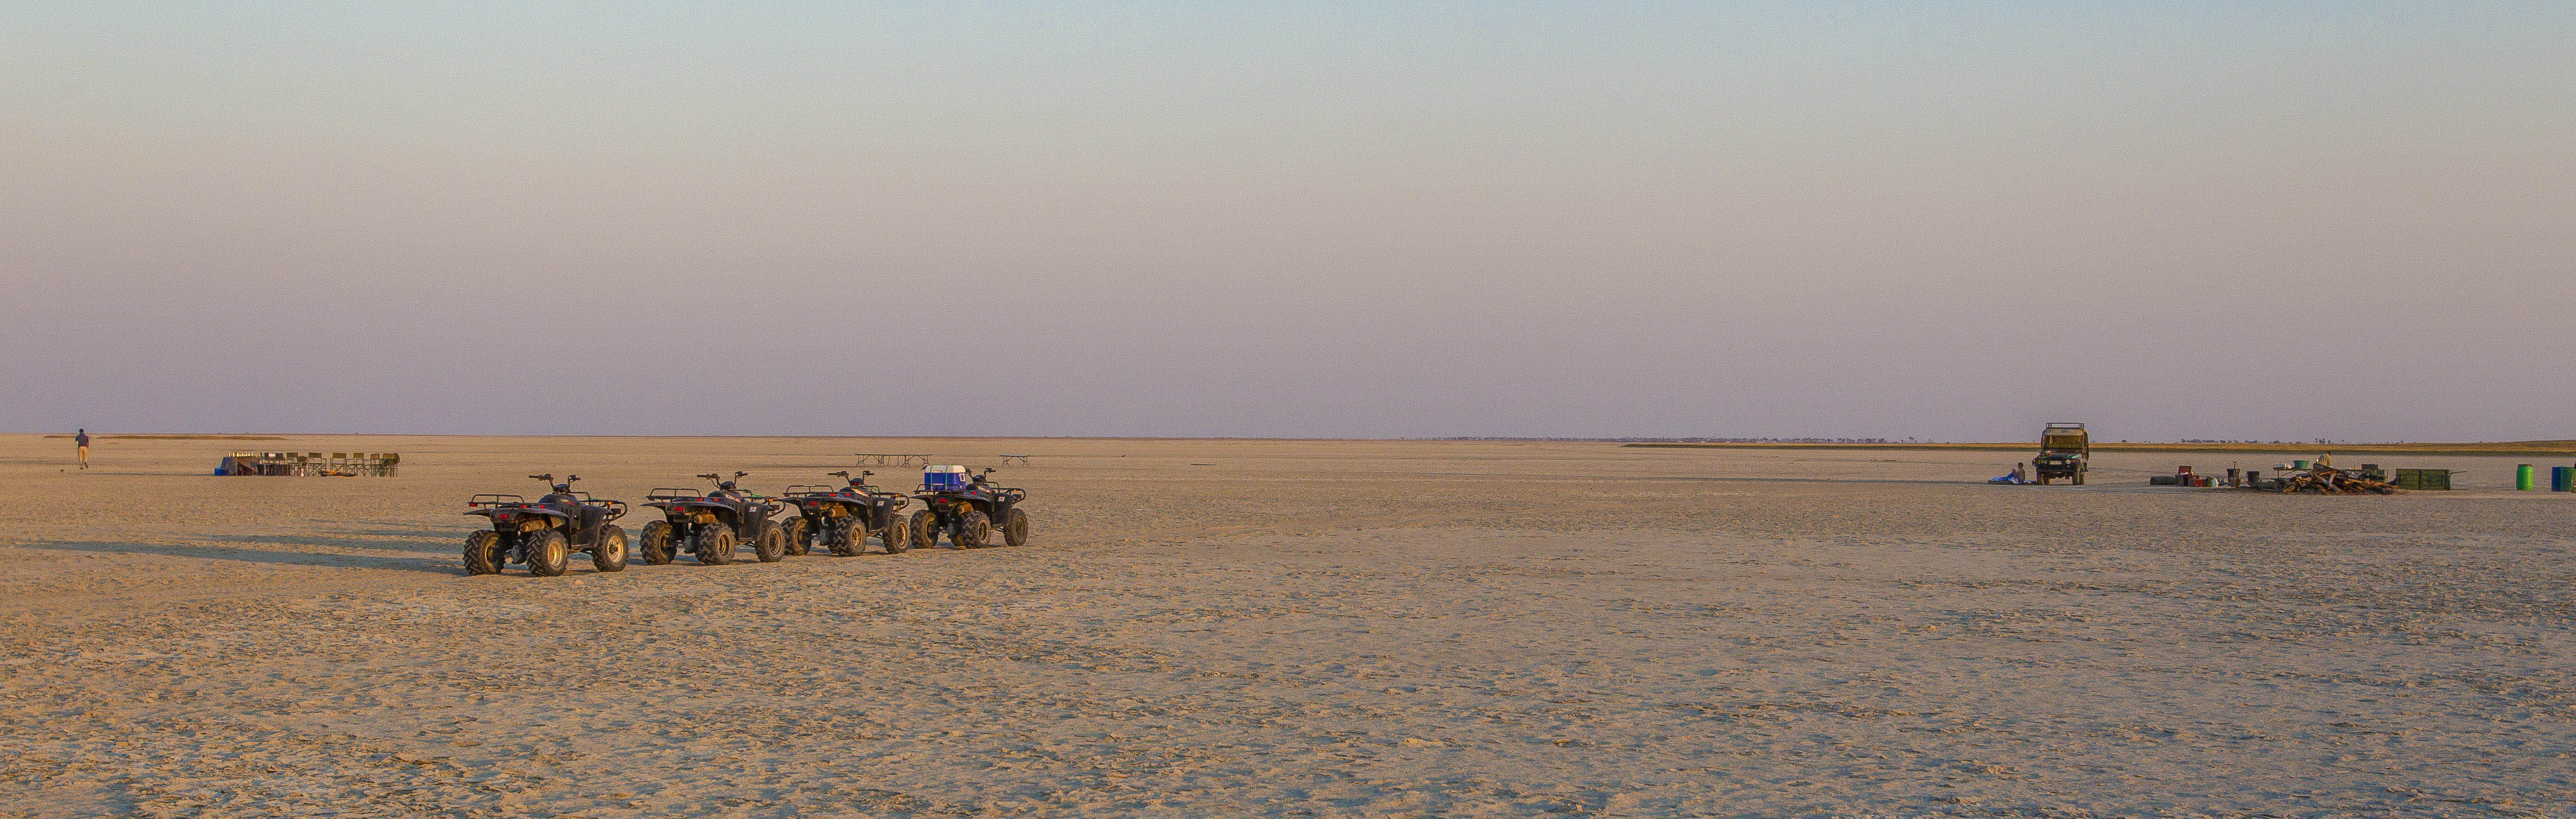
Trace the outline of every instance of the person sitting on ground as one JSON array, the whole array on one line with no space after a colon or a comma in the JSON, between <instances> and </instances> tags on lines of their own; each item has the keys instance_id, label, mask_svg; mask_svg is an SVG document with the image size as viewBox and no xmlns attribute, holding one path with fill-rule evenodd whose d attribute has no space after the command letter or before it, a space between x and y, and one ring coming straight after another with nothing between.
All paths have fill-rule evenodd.
<instances>
[{"instance_id":1,"label":"person sitting on ground","mask_svg":"<svg viewBox=\"0 0 2576 819\"><path fill-rule=\"evenodd\" d=\"M2009 474L2013 483L2018 484L2027 483L2028 479L2026 470L2027 464L2022 462L2017 462Z\"/></svg>"}]
</instances>

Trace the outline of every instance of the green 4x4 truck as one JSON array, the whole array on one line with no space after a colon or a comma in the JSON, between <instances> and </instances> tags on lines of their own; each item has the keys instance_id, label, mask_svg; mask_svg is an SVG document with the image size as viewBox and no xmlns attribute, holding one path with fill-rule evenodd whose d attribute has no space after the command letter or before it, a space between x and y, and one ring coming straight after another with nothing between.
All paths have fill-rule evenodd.
<instances>
[{"instance_id":1,"label":"green 4x4 truck","mask_svg":"<svg viewBox=\"0 0 2576 819\"><path fill-rule=\"evenodd\" d=\"M2082 423L2048 423L2043 431L2038 455L2032 461L2034 479L2041 485L2046 485L2054 478L2065 478L2074 485L2083 485L2089 459L2089 437Z\"/></svg>"}]
</instances>

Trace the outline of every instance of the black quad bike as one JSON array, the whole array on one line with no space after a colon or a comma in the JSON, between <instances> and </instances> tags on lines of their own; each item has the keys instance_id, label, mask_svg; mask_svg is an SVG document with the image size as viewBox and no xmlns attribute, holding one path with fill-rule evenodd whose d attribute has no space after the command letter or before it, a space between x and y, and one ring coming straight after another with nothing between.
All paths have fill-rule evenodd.
<instances>
[{"instance_id":1,"label":"black quad bike","mask_svg":"<svg viewBox=\"0 0 2576 819\"><path fill-rule=\"evenodd\" d=\"M665 519L646 523L637 541L647 565L667 565L683 550L694 554L701 565L725 565L733 562L738 543L749 542L759 562L777 562L784 557L788 537L771 518L786 507L770 498L738 489L735 481L714 473L703 473L696 476L717 481L718 490L704 494L693 488L654 488L648 495L646 506L662 510ZM734 479L749 473L735 472Z\"/></svg>"},{"instance_id":2,"label":"black quad bike","mask_svg":"<svg viewBox=\"0 0 2576 819\"><path fill-rule=\"evenodd\" d=\"M533 576L551 577L565 574L570 552L588 552L597 571L621 572L627 564L627 537L623 529L609 522L627 514L628 506L620 500L597 500L570 487L580 478L568 474L562 483L554 483L552 474L528 476L551 484L551 492L532 504L516 494L476 494L469 501L470 510L463 514L488 517L493 528L472 533L464 542L463 559L468 575L498 574L507 563L522 563Z\"/></svg>"},{"instance_id":3,"label":"black quad bike","mask_svg":"<svg viewBox=\"0 0 2576 819\"><path fill-rule=\"evenodd\" d=\"M864 470L855 477L845 470L827 473L845 479L848 486L836 489L827 485L795 485L788 487L781 499L796 506L800 514L786 523L788 555L806 555L817 540L835 556L855 556L864 552L866 537L873 532L883 539L887 554L900 554L910 549L911 529L898 511L911 501L901 493L880 491L866 485L865 478L874 474Z\"/></svg>"},{"instance_id":4,"label":"black quad bike","mask_svg":"<svg viewBox=\"0 0 2576 819\"><path fill-rule=\"evenodd\" d=\"M929 547L944 533L957 548L985 548L994 530L1000 530L1005 546L1018 547L1027 544L1030 526L1028 514L1016 506L1027 496L1024 489L989 484L988 478L993 469L987 467L962 488L946 489L933 488L927 481L913 497L924 502L925 508L913 513L910 522L913 546Z\"/></svg>"}]
</instances>

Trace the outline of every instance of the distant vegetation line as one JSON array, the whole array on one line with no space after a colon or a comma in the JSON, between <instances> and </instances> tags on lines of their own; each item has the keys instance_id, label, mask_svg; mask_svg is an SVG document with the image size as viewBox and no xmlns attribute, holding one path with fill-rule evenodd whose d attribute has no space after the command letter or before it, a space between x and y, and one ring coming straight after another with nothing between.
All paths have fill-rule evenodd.
<instances>
[{"instance_id":1,"label":"distant vegetation line","mask_svg":"<svg viewBox=\"0 0 2576 819\"><path fill-rule=\"evenodd\" d=\"M2157 452L2300 453L2449 455L2454 456L2576 456L2576 440L2502 442L2334 444L2206 443L2093 443L2090 448L2097 452ZM2037 442L2023 443L1628 443L1625 448L1711 448L1744 449L2022 451L2036 451Z\"/></svg>"},{"instance_id":2,"label":"distant vegetation line","mask_svg":"<svg viewBox=\"0 0 2576 819\"><path fill-rule=\"evenodd\" d=\"M99 434L91 437L98 439L190 440L289 440L282 436L258 435L204 434ZM74 435L52 434L44 437L50 438L69 439Z\"/></svg>"}]
</instances>

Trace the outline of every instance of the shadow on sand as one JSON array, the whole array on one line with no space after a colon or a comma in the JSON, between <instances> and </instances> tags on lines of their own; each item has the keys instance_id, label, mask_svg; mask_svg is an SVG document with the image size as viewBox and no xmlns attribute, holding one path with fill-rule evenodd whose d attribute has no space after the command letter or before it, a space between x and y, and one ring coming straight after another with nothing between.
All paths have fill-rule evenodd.
<instances>
[{"instance_id":1,"label":"shadow on sand","mask_svg":"<svg viewBox=\"0 0 2576 819\"><path fill-rule=\"evenodd\" d=\"M84 541L42 541L18 544L25 548L104 554L123 553L151 554L265 564L346 567L430 572L453 575L462 573L456 557L443 555L434 557L425 549L412 552L419 557L389 557L233 548L228 547ZM281 536L275 537L223 536L224 540L371 549L383 549L364 541L337 540L328 538Z\"/></svg>"},{"instance_id":2,"label":"shadow on sand","mask_svg":"<svg viewBox=\"0 0 2576 819\"><path fill-rule=\"evenodd\" d=\"M197 535L201 539L241 543L266 543L284 545L399 552L440 553L455 551L463 536L453 539L424 537L415 532L362 532L358 535L379 535L373 538L303 535ZM395 536L388 540L385 535Z\"/></svg>"}]
</instances>

